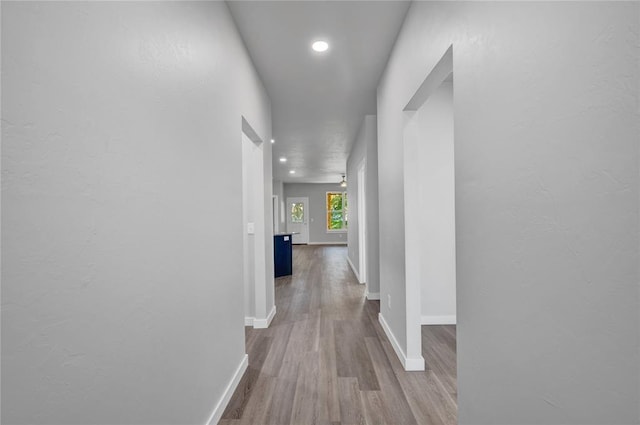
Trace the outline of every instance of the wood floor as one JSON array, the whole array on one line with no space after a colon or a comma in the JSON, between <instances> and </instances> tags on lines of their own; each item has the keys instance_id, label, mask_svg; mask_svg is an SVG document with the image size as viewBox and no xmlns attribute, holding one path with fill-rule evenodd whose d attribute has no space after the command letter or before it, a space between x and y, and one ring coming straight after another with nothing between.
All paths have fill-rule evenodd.
<instances>
[{"instance_id":1,"label":"wood floor","mask_svg":"<svg viewBox=\"0 0 640 425\"><path fill-rule=\"evenodd\" d=\"M420 424L457 424L456 355L455 326L422 326L423 354L427 367L426 372L405 372L378 322L379 302L364 300L364 285L358 284L346 261L347 249L341 246L302 246L294 246L294 276L276 279L276 297L277 313L269 329L245 328L249 366L223 415L220 425L268 425L355 424L381 425Z\"/></svg>"}]
</instances>

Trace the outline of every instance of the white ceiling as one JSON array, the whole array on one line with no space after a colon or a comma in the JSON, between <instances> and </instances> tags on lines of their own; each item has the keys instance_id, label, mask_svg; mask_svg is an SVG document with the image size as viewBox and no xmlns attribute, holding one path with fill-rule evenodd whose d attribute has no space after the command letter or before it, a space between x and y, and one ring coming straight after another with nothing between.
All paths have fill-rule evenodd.
<instances>
[{"instance_id":1,"label":"white ceiling","mask_svg":"<svg viewBox=\"0 0 640 425\"><path fill-rule=\"evenodd\" d=\"M272 103L273 135L276 141L273 147L273 179L291 182L339 182L346 169L346 161L364 115L376 113L376 87L409 6L407 1L229 1L229 7L252 59L264 83ZM317 53L311 50L311 42L317 39L329 41L330 47L326 53ZM279 162L281 155L287 158L286 165ZM296 171L295 175L288 174L291 169Z\"/></svg>"}]
</instances>

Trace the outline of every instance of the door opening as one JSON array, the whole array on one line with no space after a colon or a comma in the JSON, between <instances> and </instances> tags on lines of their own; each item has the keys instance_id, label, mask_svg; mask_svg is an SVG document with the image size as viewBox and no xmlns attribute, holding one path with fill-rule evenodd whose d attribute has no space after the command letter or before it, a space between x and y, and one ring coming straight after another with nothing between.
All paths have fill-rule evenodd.
<instances>
[{"instance_id":1,"label":"door opening","mask_svg":"<svg viewBox=\"0 0 640 425\"><path fill-rule=\"evenodd\" d=\"M267 191L265 181L265 164L270 162L270 151L243 117L242 124L241 140L242 162L242 217L244 308L245 314L245 324L260 328L268 327L269 322L275 313L275 307L273 299L274 285L273 269L269 266L273 263L272 252L268 248L267 242L272 243L272 211L269 205L271 194Z\"/></svg>"},{"instance_id":2,"label":"door opening","mask_svg":"<svg viewBox=\"0 0 640 425\"><path fill-rule=\"evenodd\" d=\"M453 66L453 48L450 47L417 90L404 109L405 118L403 139L404 151L404 195L406 306L407 370L424 370L424 359L430 355L421 338L431 331L427 325L450 326L442 329L455 337L456 309L455 187L454 149ZM455 349L452 355L455 361Z\"/></svg>"},{"instance_id":3,"label":"door opening","mask_svg":"<svg viewBox=\"0 0 640 425\"><path fill-rule=\"evenodd\" d=\"M421 353L427 364L433 364L437 359L444 362L442 367L433 372L451 394L457 394L457 377L456 286L455 170L454 166L453 75L449 75L432 93L425 102L414 114L405 134L405 144L414 162L409 161L408 171L415 176L414 180L412 207L406 212L406 237L414 239L406 244L415 250L406 253L407 267L412 261L412 274L407 276L417 280L417 294L406 297L414 296L419 308L418 324L412 325L420 331L419 338Z\"/></svg>"},{"instance_id":4,"label":"door opening","mask_svg":"<svg viewBox=\"0 0 640 425\"><path fill-rule=\"evenodd\" d=\"M286 206L287 224L287 232L293 233L292 238L292 244L309 244L309 239L308 216L309 212L308 208L309 202L308 197L288 197Z\"/></svg>"}]
</instances>

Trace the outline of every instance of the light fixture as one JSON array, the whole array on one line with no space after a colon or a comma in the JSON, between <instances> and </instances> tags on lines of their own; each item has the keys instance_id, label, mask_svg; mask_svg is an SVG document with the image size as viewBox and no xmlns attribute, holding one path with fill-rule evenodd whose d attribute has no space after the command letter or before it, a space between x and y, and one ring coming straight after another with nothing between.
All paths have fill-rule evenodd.
<instances>
[{"instance_id":1,"label":"light fixture","mask_svg":"<svg viewBox=\"0 0 640 425\"><path fill-rule=\"evenodd\" d=\"M295 174L295 170L290 170L289 173L291 174Z\"/></svg>"},{"instance_id":2,"label":"light fixture","mask_svg":"<svg viewBox=\"0 0 640 425\"><path fill-rule=\"evenodd\" d=\"M326 41L320 40L318 40L312 43L312 49L317 52L324 52L328 50L329 46L329 45Z\"/></svg>"},{"instance_id":3,"label":"light fixture","mask_svg":"<svg viewBox=\"0 0 640 425\"><path fill-rule=\"evenodd\" d=\"M270 140L271 144L274 144L276 142L274 141L276 140L272 139Z\"/></svg>"},{"instance_id":4,"label":"light fixture","mask_svg":"<svg viewBox=\"0 0 640 425\"><path fill-rule=\"evenodd\" d=\"M279 160L282 164L283 163L287 162L287 158L285 157L280 157Z\"/></svg>"},{"instance_id":5,"label":"light fixture","mask_svg":"<svg viewBox=\"0 0 640 425\"><path fill-rule=\"evenodd\" d=\"M342 181L340 182L340 186L343 187L347 187L347 183L345 179L345 175L342 175Z\"/></svg>"}]
</instances>

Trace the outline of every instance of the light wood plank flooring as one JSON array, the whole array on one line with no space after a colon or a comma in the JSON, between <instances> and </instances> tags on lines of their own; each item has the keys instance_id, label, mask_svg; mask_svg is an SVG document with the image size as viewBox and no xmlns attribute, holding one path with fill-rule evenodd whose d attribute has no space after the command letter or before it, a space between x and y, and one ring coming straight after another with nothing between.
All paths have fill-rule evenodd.
<instances>
[{"instance_id":1,"label":"light wood plank flooring","mask_svg":"<svg viewBox=\"0 0 640 425\"><path fill-rule=\"evenodd\" d=\"M277 313L269 329L245 328L249 366L223 415L220 425L287 425L336 424L399 425L410 424L429 425L457 423L456 357L456 341L455 326L422 326L423 352L427 368L426 372L405 372L378 322L379 302L364 300L364 285L358 284L346 261L347 249L342 246L294 246L294 276L276 279L276 297Z\"/></svg>"}]
</instances>

